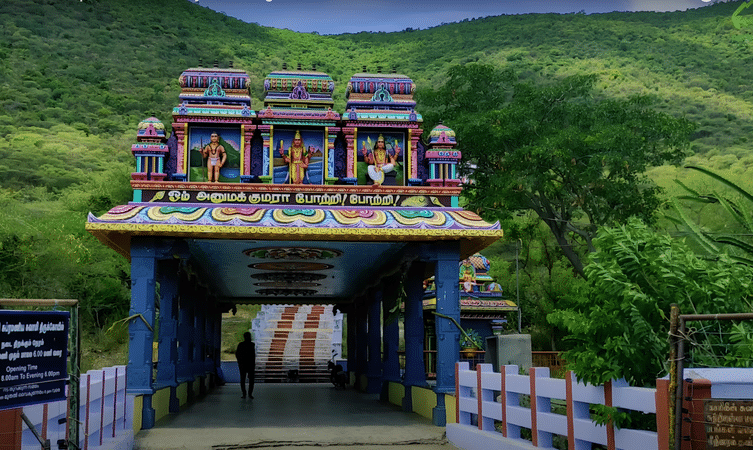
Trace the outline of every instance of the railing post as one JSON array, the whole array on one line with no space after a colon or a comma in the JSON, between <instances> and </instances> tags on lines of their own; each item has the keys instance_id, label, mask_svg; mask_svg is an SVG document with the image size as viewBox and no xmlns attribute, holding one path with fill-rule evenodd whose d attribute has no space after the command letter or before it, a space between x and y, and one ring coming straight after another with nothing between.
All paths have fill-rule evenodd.
<instances>
[{"instance_id":1,"label":"railing post","mask_svg":"<svg viewBox=\"0 0 753 450\"><path fill-rule=\"evenodd\" d=\"M66 420L65 439L66 443L70 442L72 426L71 422L71 387L74 381L71 379L68 386L66 386L67 391L66 394ZM78 446L79 444L78 442L74 443ZM78 427L78 422L75 426Z\"/></svg>"},{"instance_id":2,"label":"railing post","mask_svg":"<svg viewBox=\"0 0 753 450\"><path fill-rule=\"evenodd\" d=\"M507 420L507 406L519 406L519 394L514 392L509 392L506 387L502 387L502 391L504 394L503 402L504 414L503 414L506 433L502 433L506 437L514 439L521 439L521 426L510 424ZM505 376L518 375L518 365L505 365L504 368ZM506 380L503 378L503 385Z\"/></svg>"},{"instance_id":3,"label":"railing post","mask_svg":"<svg viewBox=\"0 0 753 450\"><path fill-rule=\"evenodd\" d=\"M460 406L461 402L460 399L470 397L471 387L460 385L459 378L460 380L460 371L469 371L469 366L468 362L455 362L456 372L456 378L455 382L456 388L456 422L459 424L468 425L471 423L470 416L471 413L466 411L461 411Z\"/></svg>"},{"instance_id":4,"label":"railing post","mask_svg":"<svg viewBox=\"0 0 753 450\"><path fill-rule=\"evenodd\" d=\"M530 380L530 390L531 420L532 442L534 446L548 447L552 447L552 434L538 430L538 412L551 412L551 400L548 398L536 396L536 378L549 378L549 368L542 368L532 367L529 374Z\"/></svg>"},{"instance_id":5,"label":"railing post","mask_svg":"<svg viewBox=\"0 0 753 450\"><path fill-rule=\"evenodd\" d=\"M494 432L495 430L493 417L488 417L484 412L484 403L494 403L494 395L492 390L484 388L482 374L492 372L492 368L491 364L477 364L476 368L477 374L477 387L478 410L478 426L480 430Z\"/></svg>"},{"instance_id":6,"label":"railing post","mask_svg":"<svg viewBox=\"0 0 753 450\"><path fill-rule=\"evenodd\" d=\"M476 389L477 411L477 426L479 430L483 430L483 413L482 394L482 390L481 369L480 365L476 365L475 369L476 373Z\"/></svg>"},{"instance_id":7,"label":"railing post","mask_svg":"<svg viewBox=\"0 0 753 450\"><path fill-rule=\"evenodd\" d=\"M117 410L118 388L118 372L119 368L115 366L115 376L114 374L115 381L114 385L113 406L112 432L112 438L115 438L116 434Z\"/></svg>"},{"instance_id":8,"label":"railing post","mask_svg":"<svg viewBox=\"0 0 753 450\"><path fill-rule=\"evenodd\" d=\"M607 443L607 450L615 450L616 447L615 442L615 438L613 421L609 420L606 425ZM613 405L612 397L612 393L613 381L611 380L604 383L604 401L606 406L611 408Z\"/></svg>"},{"instance_id":9,"label":"railing post","mask_svg":"<svg viewBox=\"0 0 753 450\"><path fill-rule=\"evenodd\" d=\"M592 447L591 442L579 439L576 437L574 424L576 419L581 419L590 420L589 404L574 400L574 386L577 381L575 375L572 371L567 371L565 379L566 383L567 420L568 430L568 449L573 450L590 450Z\"/></svg>"},{"instance_id":10,"label":"railing post","mask_svg":"<svg viewBox=\"0 0 753 450\"><path fill-rule=\"evenodd\" d=\"M670 444L670 416L669 412L671 411L672 405L670 398L670 381L667 379L656 379L656 386L655 398L656 406L656 420L657 430L658 450L669 450Z\"/></svg>"},{"instance_id":11,"label":"railing post","mask_svg":"<svg viewBox=\"0 0 753 450\"><path fill-rule=\"evenodd\" d=\"M91 380L91 374L87 373L86 376L86 400L85 411L84 434L84 450L88 450L89 438L90 431L89 428L90 422L89 418L90 414L90 402Z\"/></svg>"},{"instance_id":12,"label":"railing post","mask_svg":"<svg viewBox=\"0 0 753 450\"><path fill-rule=\"evenodd\" d=\"M460 415L459 409L460 407L460 392L461 394L459 377L460 365L461 364L459 361L455 363L455 404L456 402L455 409L455 423L460 423L459 417ZM408 389L408 387L405 388Z\"/></svg>"},{"instance_id":13,"label":"railing post","mask_svg":"<svg viewBox=\"0 0 753 450\"><path fill-rule=\"evenodd\" d=\"M47 440L48 416L48 403L43 404L43 414L41 430L41 436L43 440Z\"/></svg>"},{"instance_id":14,"label":"railing post","mask_svg":"<svg viewBox=\"0 0 753 450\"><path fill-rule=\"evenodd\" d=\"M99 438L99 445L101 446L103 442L104 420L105 398L105 387L106 373L104 369L102 371L101 391L100 408L100 415Z\"/></svg>"},{"instance_id":15,"label":"railing post","mask_svg":"<svg viewBox=\"0 0 753 450\"><path fill-rule=\"evenodd\" d=\"M124 416L124 420L123 425L125 430L126 429L128 424L127 423L127 405L128 403L126 391L125 387L127 387L128 379L128 374L127 365L124 369L124 386L123 395L124 399L123 402Z\"/></svg>"},{"instance_id":16,"label":"railing post","mask_svg":"<svg viewBox=\"0 0 753 450\"><path fill-rule=\"evenodd\" d=\"M501 429L503 437L507 437L508 432L507 427L507 415L506 417L507 407L506 382L507 366L503 366L500 371L501 383L500 393L501 421Z\"/></svg>"},{"instance_id":17,"label":"railing post","mask_svg":"<svg viewBox=\"0 0 753 450\"><path fill-rule=\"evenodd\" d=\"M572 371L568 371L565 373L566 389L566 408L568 449L573 450L576 448L575 442L574 421L574 416L575 410L573 392L573 381L574 375Z\"/></svg>"}]
</instances>

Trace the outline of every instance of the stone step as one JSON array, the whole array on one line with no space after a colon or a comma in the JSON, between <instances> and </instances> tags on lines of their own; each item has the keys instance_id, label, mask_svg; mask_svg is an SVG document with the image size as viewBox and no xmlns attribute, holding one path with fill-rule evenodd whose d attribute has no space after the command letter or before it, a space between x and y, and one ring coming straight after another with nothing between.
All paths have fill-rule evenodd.
<instances>
[{"instance_id":1,"label":"stone step","mask_svg":"<svg viewBox=\"0 0 753 450\"><path fill-rule=\"evenodd\" d=\"M326 363L331 359L333 330L335 323L331 306L315 305L302 305L298 306L272 307L262 307L263 332L257 341L257 356L256 379L265 382L280 382L291 381L288 376L289 371L296 370L298 375L295 381L306 382L323 382L330 381Z\"/></svg>"}]
</instances>

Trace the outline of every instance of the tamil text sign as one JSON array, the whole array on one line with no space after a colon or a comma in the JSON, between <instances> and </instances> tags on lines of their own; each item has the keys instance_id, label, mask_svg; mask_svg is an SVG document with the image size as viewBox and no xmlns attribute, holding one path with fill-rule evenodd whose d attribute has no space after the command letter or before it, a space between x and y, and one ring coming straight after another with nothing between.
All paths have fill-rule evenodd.
<instances>
[{"instance_id":1,"label":"tamil text sign","mask_svg":"<svg viewBox=\"0 0 753 450\"><path fill-rule=\"evenodd\" d=\"M65 382L67 378L67 349L69 318L69 312L48 312L0 310L0 410L65 399Z\"/></svg>"},{"instance_id":2,"label":"tamil text sign","mask_svg":"<svg viewBox=\"0 0 753 450\"><path fill-rule=\"evenodd\" d=\"M708 449L753 449L753 400L714 400L704 401L704 411Z\"/></svg>"}]
</instances>

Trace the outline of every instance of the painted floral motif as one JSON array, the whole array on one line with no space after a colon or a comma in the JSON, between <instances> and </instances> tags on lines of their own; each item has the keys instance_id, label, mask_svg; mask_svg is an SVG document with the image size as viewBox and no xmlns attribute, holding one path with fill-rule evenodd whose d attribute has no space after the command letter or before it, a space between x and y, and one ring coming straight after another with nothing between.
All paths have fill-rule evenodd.
<instances>
[{"instance_id":1,"label":"painted floral motif","mask_svg":"<svg viewBox=\"0 0 753 450\"><path fill-rule=\"evenodd\" d=\"M143 206L129 205L121 205L113 208L101 217L102 220L126 220L131 218L135 216L144 208Z\"/></svg>"},{"instance_id":2,"label":"painted floral motif","mask_svg":"<svg viewBox=\"0 0 753 450\"><path fill-rule=\"evenodd\" d=\"M196 207L192 208L186 207L153 207L147 209L147 215L150 219L158 221L166 221L172 219L176 219L182 221L194 221L199 219L208 208L202 208Z\"/></svg>"},{"instance_id":3,"label":"painted floral motif","mask_svg":"<svg viewBox=\"0 0 753 450\"><path fill-rule=\"evenodd\" d=\"M441 226L445 225L447 217L442 213L431 211L421 210L417 211L405 210L400 210L398 211L394 211L393 218L400 224L410 226L414 225L433 226Z\"/></svg>"},{"instance_id":4,"label":"painted floral motif","mask_svg":"<svg viewBox=\"0 0 753 450\"><path fill-rule=\"evenodd\" d=\"M310 262L264 262L250 265L249 267L259 270L286 271L305 271L326 270L335 267L329 264Z\"/></svg>"},{"instance_id":5,"label":"painted floral motif","mask_svg":"<svg viewBox=\"0 0 753 450\"><path fill-rule=\"evenodd\" d=\"M263 248L255 248L244 250L243 253L248 256L261 259L294 260L314 260L336 258L342 255L342 251L333 249L302 247L265 247Z\"/></svg>"},{"instance_id":6,"label":"painted floral motif","mask_svg":"<svg viewBox=\"0 0 753 450\"><path fill-rule=\"evenodd\" d=\"M157 206L149 207L127 205L122 207L113 208L110 212L98 218L90 217L92 223L132 224L136 226L163 223L173 223L185 226L234 226L240 224L252 227L276 227L286 226L297 227L306 226L311 229L324 228L343 233L349 229L370 228L376 231L381 228L397 229L405 227L412 229L454 229L466 232L498 229L498 225L488 223L474 213L465 211L411 210L387 210L307 209L276 209L272 208L192 207Z\"/></svg>"},{"instance_id":7,"label":"painted floral motif","mask_svg":"<svg viewBox=\"0 0 753 450\"><path fill-rule=\"evenodd\" d=\"M272 215L274 220L280 223L287 224L300 220L308 224L316 224L322 222L325 218L325 214L323 210L305 210L284 209L280 210L274 210Z\"/></svg>"},{"instance_id":8,"label":"painted floral motif","mask_svg":"<svg viewBox=\"0 0 753 450\"><path fill-rule=\"evenodd\" d=\"M237 218L245 222L258 222L265 215L265 210L258 208L217 208L212 210L212 218L221 222L227 222Z\"/></svg>"},{"instance_id":9,"label":"painted floral motif","mask_svg":"<svg viewBox=\"0 0 753 450\"><path fill-rule=\"evenodd\" d=\"M374 210L334 210L331 212L335 221L340 224L351 225L362 223L372 226L382 225L387 222L387 216L384 211Z\"/></svg>"}]
</instances>

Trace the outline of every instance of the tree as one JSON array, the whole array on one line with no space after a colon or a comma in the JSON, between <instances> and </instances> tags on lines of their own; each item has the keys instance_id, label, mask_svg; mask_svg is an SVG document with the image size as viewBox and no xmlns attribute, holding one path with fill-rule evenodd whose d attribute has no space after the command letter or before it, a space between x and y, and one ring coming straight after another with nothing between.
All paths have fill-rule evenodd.
<instances>
[{"instance_id":1,"label":"tree","mask_svg":"<svg viewBox=\"0 0 753 450\"><path fill-rule=\"evenodd\" d=\"M753 232L753 213L751 209L753 205L753 195L742 187L728 179L710 170L696 166L687 166L687 168L700 172L719 182L728 188L740 198L736 198L724 192L701 193L678 181L677 182L689 193L673 201L673 206L679 217L673 221L681 224L690 231L690 235L699 243L703 251L712 257L717 255L724 250L730 251L732 259L753 267L753 243L750 237ZM732 219L736 225L731 233L728 228L722 232L714 232L704 228L690 219L676 200L681 200L708 205L720 205L728 217Z\"/></svg>"},{"instance_id":2,"label":"tree","mask_svg":"<svg viewBox=\"0 0 753 450\"><path fill-rule=\"evenodd\" d=\"M634 217L627 225L602 229L594 244L597 250L589 256L590 262L585 268L589 280L586 288L574 295L567 309L558 310L548 316L549 322L568 329L568 339L574 346L562 355L579 379L594 384L601 384L611 379L625 378L631 385L649 385L668 372L666 366L669 349L669 312L671 304L677 303L682 311L707 314L751 311L751 288L753 284L753 268L737 263L723 254L715 261L698 257L684 242L656 232ZM715 364L750 364L750 328L737 325L727 330L740 345L718 346L713 337L700 334L700 347L712 348L716 353ZM746 349L749 358L740 360Z\"/></svg>"},{"instance_id":3,"label":"tree","mask_svg":"<svg viewBox=\"0 0 753 450\"><path fill-rule=\"evenodd\" d=\"M559 307L577 287L586 282L574 273L568 261L563 255L548 228L532 212L502 223L506 238L497 242L483 251L491 263L490 276L500 283L507 298L516 301L520 309L522 330L531 336L532 349L542 351L560 351L566 349L563 339L566 334L564 329L555 326L547 321L547 315ZM517 319L510 325L517 330Z\"/></svg>"},{"instance_id":4,"label":"tree","mask_svg":"<svg viewBox=\"0 0 753 450\"><path fill-rule=\"evenodd\" d=\"M519 82L511 72L480 64L451 67L446 84L419 97L429 111L425 116L428 123L442 118L457 132L459 147L463 154L464 170L474 181L463 190L469 207L488 219L504 219L517 212L532 210L549 227L562 251L578 274L584 276L582 253L594 250L592 243L599 226L624 223L630 216L638 216L650 224L661 203L658 195L660 191L643 173L648 167L668 163L679 163L684 156L694 125L684 119L678 119L654 110L652 98L644 97L621 99L598 98L593 96L596 75L577 75L539 85Z\"/></svg>"}]
</instances>

